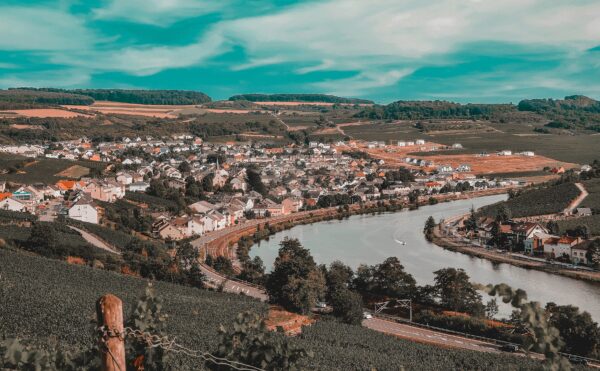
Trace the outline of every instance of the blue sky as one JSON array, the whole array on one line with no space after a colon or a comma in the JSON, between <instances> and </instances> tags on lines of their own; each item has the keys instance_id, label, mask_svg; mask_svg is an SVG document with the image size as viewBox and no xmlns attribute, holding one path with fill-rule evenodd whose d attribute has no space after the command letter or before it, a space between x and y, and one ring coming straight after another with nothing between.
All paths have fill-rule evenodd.
<instances>
[{"instance_id":1,"label":"blue sky","mask_svg":"<svg viewBox=\"0 0 600 371\"><path fill-rule=\"evenodd\" d=\"M1 0L0 5L0 88L23 86L47 87L188 89L202 91L219 100L238 93L316 92L367 98L383 103L401 99L440 99L464 102L515 102L528 97L560 97L578 93L600 99L600 0L338 0L318 1L248 0Z\"/></svg>"}]
</instances>

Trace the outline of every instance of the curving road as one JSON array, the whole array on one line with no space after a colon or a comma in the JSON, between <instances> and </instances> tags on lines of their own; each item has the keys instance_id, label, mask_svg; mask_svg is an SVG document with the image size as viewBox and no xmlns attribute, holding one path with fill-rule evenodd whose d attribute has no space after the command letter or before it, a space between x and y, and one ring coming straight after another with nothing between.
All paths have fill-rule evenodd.
<instances>
[{"instance_id":1,"label":"curving road","mask_svg":"<svg viewBox=\"0 0 600 371\"><path fill-rule=\"evenodd\" d=\"M83 239L92 245L101 249L109 252L115 254L122 254L117 251L110 246L102 240L96 236L86 231L76 227L72 226L67 226L70 228L80 233Z\"/></svg>"}]
</instances>

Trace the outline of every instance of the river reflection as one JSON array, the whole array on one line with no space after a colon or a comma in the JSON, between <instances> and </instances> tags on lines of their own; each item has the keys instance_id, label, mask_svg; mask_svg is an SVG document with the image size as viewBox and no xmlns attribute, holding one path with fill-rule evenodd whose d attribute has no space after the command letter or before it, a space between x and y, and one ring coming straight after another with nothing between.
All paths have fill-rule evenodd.
<instances>
[{"instance_id":1,"label":"river reflection","mask_svg":"<svg viewBox=\"0 0 600 371\"><path fill-rule=\"evenodd\" d=\"M462 268L468 273L472 281L485 284L506 283L515 288L524 289L531 300L536 300L544 303L552 301L558 304L573 304L591 313L595 320L600 320L600 285L501 263L493 263L484 259L446 250L426 241L423 236L422 229L428 216L432 215L436 221L469 211L472 206L476 208L505 199L506 195L497 195L468 200L463 200L422 207L418 210L383 214L354 216L342 221L337 220L297 226L289 230L281 232L253 247L250 253L251 257L260 256L270 271L278 252L279 244L285 237L298 238L305 247L310 249L317 263L328 264L335 260L340 260L354 268L361 264L376 264L391 256L397 256L408 272L412 274L420 285L433 283L434 271L446 267ZM507 305L501 305L500 316L507 316L511 310Z\"/></svg>"}]
</instances>

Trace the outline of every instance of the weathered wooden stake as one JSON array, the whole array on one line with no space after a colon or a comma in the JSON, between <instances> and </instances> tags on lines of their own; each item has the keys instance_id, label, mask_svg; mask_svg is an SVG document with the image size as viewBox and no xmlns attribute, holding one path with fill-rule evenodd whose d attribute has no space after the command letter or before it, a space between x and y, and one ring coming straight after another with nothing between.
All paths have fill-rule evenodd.
<instances>
[{"instance_id":1,"label":"weathered wooden stake","mask_svg":"<svg viewBox=\"0 0 600 371\"><path fill-rule=\"evenodd\" d=\"M96 301L97 322L99 327L104 327L108 336L101 335L99 342L99 346L101 350L102 371L125 371L126 369L124 338L123 311L122 301L114 295L110 294L106 294Z\"/></svg>"}]
</instances>

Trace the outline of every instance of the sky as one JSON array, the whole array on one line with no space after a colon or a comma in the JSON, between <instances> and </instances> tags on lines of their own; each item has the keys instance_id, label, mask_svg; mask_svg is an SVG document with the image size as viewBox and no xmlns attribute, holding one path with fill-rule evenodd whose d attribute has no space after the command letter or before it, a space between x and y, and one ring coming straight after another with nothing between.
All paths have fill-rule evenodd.
<instances>
[{"instance_id":1,"label":"sky","mask_svg":"<svg viewBox=\"0 0 600 371\"><path fill-rule=\"evenodd\" d=\"M397 100L448 100L460 102L516 102L525 98L559 98L577 93L600 99L600 0L326 0L322 1L256 0L1 0L0 5L0 88L20 87L180 89L202 91L219 100L239 93L323 93L371 99L383 104Z\"/></svg>"}]
</instances>

